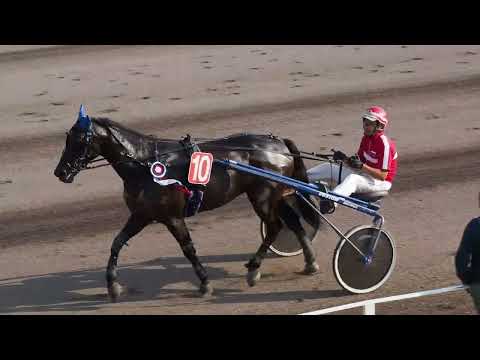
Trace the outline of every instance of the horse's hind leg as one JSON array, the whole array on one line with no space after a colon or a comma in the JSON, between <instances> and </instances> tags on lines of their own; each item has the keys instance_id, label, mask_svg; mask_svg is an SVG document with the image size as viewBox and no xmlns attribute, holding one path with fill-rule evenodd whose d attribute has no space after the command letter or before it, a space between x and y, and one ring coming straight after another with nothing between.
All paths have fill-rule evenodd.
<instances>
[{"instance_id":1,"label":"horse's hind leg","mask_svg":"<svg viewBox=\"0 0 480 360\"><path fill-rule=\"evenodd\" d=\"M214 291L209 283L208 276L206 271L200 262L196 254L196 250L194 246L188 230L185 223L184 219L172 218L163 222L167 227L168 229L176 239L180 246L186 258L190 261L197 276L201 282L200 289L200 293L203 295L209 295Z\"/></svg>"},{"instance_id":2,"label":"horse's hind leg","mask_svg":"<svg viewBox=\"0 0 480 360\"><path fill-rule=\"evenodd\" d=\"M293 231L296 235L298 240L302 247L304 256L305 263L304 274L313 274L317 272L319 268L318 264L316 263L315 252L312 245L310 240L309 240L297 214L289 205L286 201L282 199L278 203L278 211L279 215L285 223L289 229Z\"/></svg>"},{"instance_id":3,"label":"horse's hind leg","mask_svg":"<svg viewBox=\"0 0 480 360\"><path fill-rule=\"evenodd\" d=\"M119 234L114 238L111 248L111 254L108 263L106 273L106 277L109 295L112 301L116 301L120 295L122 289L120 285L117 281L118 276L116 268L119 254L122 248L128 241L131 238L140 232L144 227L151 222L145 217L139 214L134 214L131 215L126 224Z\"/></svg>"},{"instance_id":4,"label":"horse's hind leg","mask_svg":"<svg viewBox=\"0 0 480 360\"><path fill-rule=\"evenodd\" d=\"M267 232L265 238L255 254L245 266L248 270L247 277L247 282L250 286L254 286L261 277L260 268L262 262L270 246L276 238L277 235L281 229L282 225L275 207L271 205L274 192L273 188L264 186L266 187L256 187L255 190L247 192L248 197L256 213L266 225Z\"/></svg>"}]
</instances>

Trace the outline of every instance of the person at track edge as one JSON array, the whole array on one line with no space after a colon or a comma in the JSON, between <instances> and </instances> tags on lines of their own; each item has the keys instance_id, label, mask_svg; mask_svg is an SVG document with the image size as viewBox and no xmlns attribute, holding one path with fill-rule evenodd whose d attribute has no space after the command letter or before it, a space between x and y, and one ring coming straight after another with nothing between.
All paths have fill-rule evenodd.
<instances>
[{"instance_id":1,"label":"person at track edge","mask_svg":"<svg viewBox=\"0 0 480 360\"><path fill-rule=\"evenodd\" d=\"M456 274L464 285L469 285L468 291L471 295L477 311L480 315L480 217L476 217L468 223L464 231L463 236L456 254L455 259ZM479 194L479 207L480 205L480 192Z\"/></svg>"}]
</instances>

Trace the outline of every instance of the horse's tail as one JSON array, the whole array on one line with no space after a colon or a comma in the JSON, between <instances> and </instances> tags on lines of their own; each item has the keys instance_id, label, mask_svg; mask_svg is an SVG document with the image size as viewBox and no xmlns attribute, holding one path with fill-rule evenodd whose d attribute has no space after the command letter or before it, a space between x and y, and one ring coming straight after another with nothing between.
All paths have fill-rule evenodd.
<instances>
[{"instance_id":1,"label":"horse's tail","mask_svg":"<svg viewBox=\"0 0 480 360\"><path fill-rule=\"evenodd\" d=\"M299 208L304 219L311 225L316 228L319 226L319 217L315 211L307 204L301 199L298 200ZM307 183L309 182L306 167L303 160L300 156L293 156L294 164L294 169L292 177L296 179ZM288 139L282 139L292 155L300 155L300 151L298 149L296 145L292 140ZM311 196L304 196L315 208L315 203L311 200Z\"/></svg>"},{"instance_id":2,"label":"horse's tail","mask_svg":"<svg viewBox=\"0 0 480 360\"><path fill-rule=\"evenodd\" d=\"M303 161L301 157L297 156L295 156L294 158L293 156L294 164L294 171L292 177L296 179L305 182L309 183L308 182L307 170ZM298 149L296 145L292 140L288 139L283 139L284 142L291 154L296 155L300 155L300 151Z\"/></svg>"}]
</instances>

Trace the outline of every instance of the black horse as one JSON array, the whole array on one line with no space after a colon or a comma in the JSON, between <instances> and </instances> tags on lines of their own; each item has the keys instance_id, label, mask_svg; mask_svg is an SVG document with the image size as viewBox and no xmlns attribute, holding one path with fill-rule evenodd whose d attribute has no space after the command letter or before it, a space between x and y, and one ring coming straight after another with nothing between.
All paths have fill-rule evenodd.
<instances>
[{"instance_id":1,"label":"black horse","mask_svg":"<svg viewBox=\"0 0 480 360\"><path fill-rule=\"evenodd\" d=\"M199 260L184 220L184 211L187 200L185 193L178 190L178 185L162 186L153 181L149 166L154 160L160 160L167 168L167 178L177 179L187 186L187 175L190 157L184 146L177 140L163 140L134 131L106 118L89 118L85 116L79 119L67 134L65 148L54 173L63 183L71 183L76 175L100 155L110 164L124 182L124 199L131 213L127 223L113 241L106 274L109 295L114 302L123 290L117 281L117 259L123 246L146 226L154 222L163 223L177 240L185 256L191 263L201 283L199 292L209 295L212 291L206 271ZM299 221L299 216L303 216L312 226L319 226L318 218L312 209L294 196L299 214L290 207L282 196L286 190L282 185L268 181L262 178L240 173L215 163L199 212L211 210L227 204L242 193L246 193L256 213L267 225L267 235L256 253L245 266L248 268L247 281L251 287L260 279L260 265L268 250L283 225L280 219L295 233L304 251L305 265L305 274L318 272L314 251ZM229 159L274 171L307 182L306 168L301 158L287 155L300 153L292 141L267 135L239 134L198 144L203 152L211 152L216 159Z\"/></svg>"}]
</instances>

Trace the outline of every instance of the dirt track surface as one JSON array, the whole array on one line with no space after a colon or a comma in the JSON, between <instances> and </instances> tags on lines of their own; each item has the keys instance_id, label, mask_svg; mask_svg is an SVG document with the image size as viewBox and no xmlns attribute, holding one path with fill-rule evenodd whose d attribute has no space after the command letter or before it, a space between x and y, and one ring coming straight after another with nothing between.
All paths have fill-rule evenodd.
<instances>
[{"instance_id":1,"label":"dirt track surface","mask_svg":"<svg viewBox=\"0 0 480 360\"><path fill-rule=\"evenodd\" d=\"M124 46L0 47L0 129L0 314L28 313L121 314L294 314L360 300L448 286L459 283L454 274L453 257L466 223L478 213L479 135L480 47L474 46ZM224 207L186 220L215 290L212 297L201 298L196 295L197 279L174 239L162 225L150 225L124 248L120 257L120 281L128 290L120 303L111 304L106 297L104 273L112 239L129 216L121 197L122 183L109 167L82 173L69 185L60 183L52 174L64 144L64 133L72 126L80 103L84 103L92 116L106 116L149 134L177 138L189 133L198 137L216 137L244 131L273 134L293 139L302 150L324 151L334 147L349 152L355 151L361 134L360 114L371 104L385 105L392 121L387 133L398 143L399 170L392 194L382 202L387 228L397 242L398 262L392 278L375 293L356 297L344 293L334 279L331 264L337 238L330 229L320 234L314 244L322 271L313 277L300 276L304 258L267 258L262 266L263 277L255 288L247 287L243 265L259 246L259 222L244 195ZM378 314L474 314L473 304L468 295L463 292L380 305ZM366 217L341 208L331 217L344 230L370 220Z\"/></svg>"}]
</instances>

